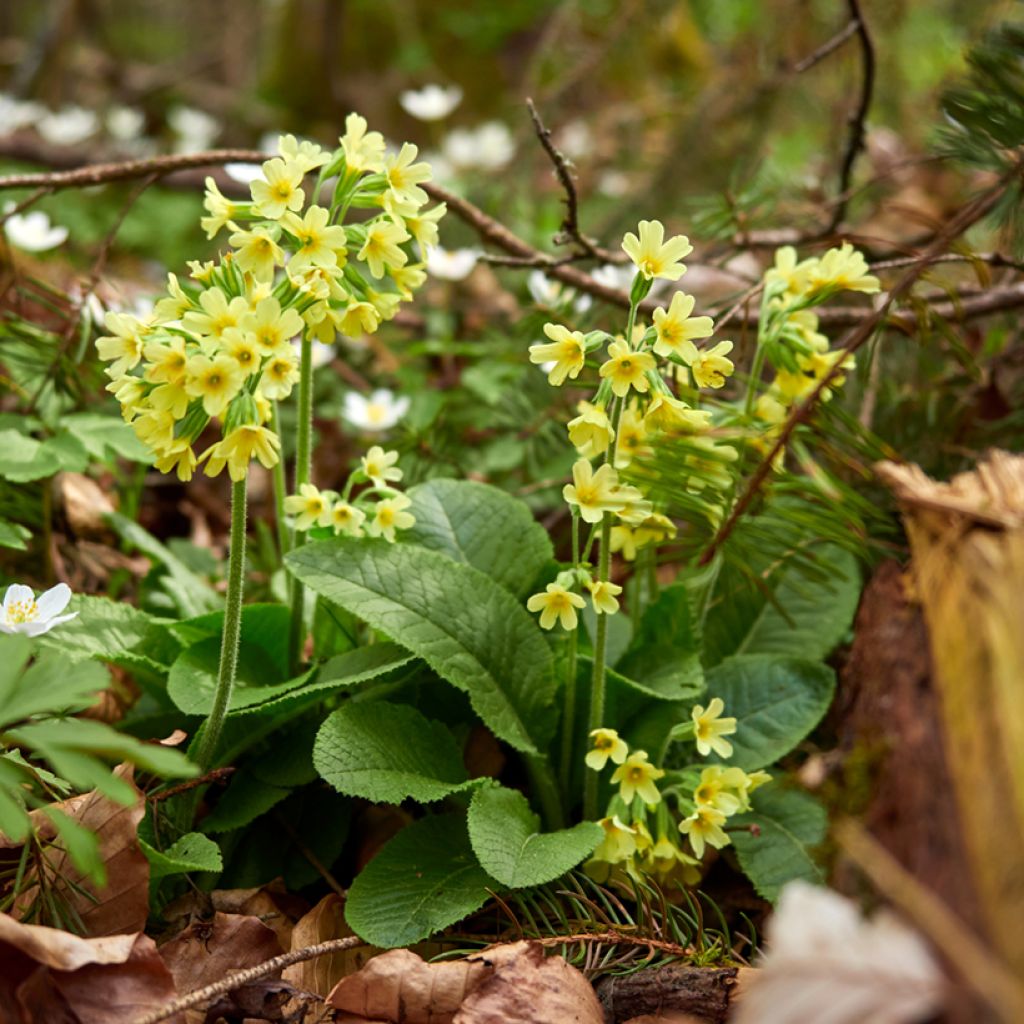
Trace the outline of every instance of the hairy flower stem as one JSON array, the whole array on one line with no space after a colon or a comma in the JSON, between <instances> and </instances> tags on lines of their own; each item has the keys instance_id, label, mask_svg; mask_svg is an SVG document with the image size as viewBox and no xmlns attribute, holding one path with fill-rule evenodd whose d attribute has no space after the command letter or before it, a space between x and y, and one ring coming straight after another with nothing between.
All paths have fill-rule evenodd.
<instances>
[{"instance_id":1,"label":"hairy flower stem","mask_svg":"<svg viewBox=\"0 0 1024 1024\"><path fill-rule=\"evenodd\" d=\"M298 492L300 486L310 482L313 390L312 341L304 332L301 343L300 376L298 387L298 418L296 456L294 475L294 492ZM289 661L293 671L297 671L300 662L304 622L305 590L301 582L293 576L290 586L289 598L291 609L289 640ZM295 531L292 540L292 548L300 547L305 539L303 532Z\"/></svg>"},{"instance_id":2,"label":"hairy flower stem","mask_svg":"<svg viewBox=\"0 0 1024 1024\"><path fill-rule=\"evenodd\" d=\"M241 623L246 540L246 479L232 483L231 506L231 525L226 599L217 686L213 707L205 724L195 760L204 775L212 766L230 701L236 673Z\"/></svg>"},{"instance_id":3,"label":"hairy flower stem","mask_svg":"<svg viewBox=\"0 0 1024 1024\"><path fill-rule=\"evenodd\" d=\"M275 522L280 556L282 560L290 548L290 539L286 524L284 501L286 494L286 479L283 453L273 468L272 477L275 511ZM282 435L278 402L274 401L271 408L271 428L280 440Z\"/></svg>"},{"instance_id":4,"label":"hairy flower stem","mask_svg":"<svg viewBox=\"0 0 1024 1024\"><path fill-rule=\"evenodd\" d=\"M574 750L575 717L577 688L578 627L570 632L567 671L563 707L560 771L561 788L564 798L568 801ZM572 517L572 552L574 569L578 569L580 561L579 516L575 510Z\"/></svg>"}]
</instances>

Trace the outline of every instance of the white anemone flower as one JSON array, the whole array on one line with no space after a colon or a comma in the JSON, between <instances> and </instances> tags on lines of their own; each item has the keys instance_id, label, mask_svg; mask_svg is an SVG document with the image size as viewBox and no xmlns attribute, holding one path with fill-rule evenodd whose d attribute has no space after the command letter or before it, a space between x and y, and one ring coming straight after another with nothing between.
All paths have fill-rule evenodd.
<instances>
[{"instance_id":1,"label":"white anemone flower","mask_svg":"<svg viewBox=\"0 0 1024 1024\"><path fill-rule=\"evenodd\" d=\"M224 165L224 170L227 176L233 180L242 184L247 185L256 179L262 176L262 167L260 164L250 163L232 162Z\"/></svg>"},{"instance_id":2,"label":"white anemone flower","mask_svg":"<svg viewBox=\"0 0 1024 1024\"><path fill-rule=\"evenodd\" d=\"M20 129L34 124L47 114L47 110L43 105L33 101L22 101L6 93L0 93L0 136L14 133Z\"/></svg>"},{"instance_id":3,"label":"white anemone flower","mask_svg":"<svg viewBox=\"0 0 1024 1024\"><path fill-rule=\"evenodd\" d=\"M105 124L107 133L114 139L120 142L132 142L140 139L144 132L146 121L145 115L141 110L123 105L115 105L106 113Z\"/></svg>"},{"instance_id":4,"label":"white anemone flower","mask_svg":"<svg viewBox=\"0 0 1024 1024\"><path fill-rule=\"evenodd\" d=\"M515 155L515 146L512 134L507 125L499 121L489 121L472 130L458 129L449 133L442 144L442 155L454 166L460 169L498 170L507 165Z\"/></svg>"},{"instance_id":5,"label":"white anemone flower","mask_svg":"<svg viewBox=\"0 0 1024 1024\"><path fill-rule=\"evenodd\" d=\"M435 84L429 84L418 90L407 90L400 94L399 101L403 109L409 114L419 120L426 122L442 120L453 112L461 102L463 97L463 90L457 85L446 87Z\"/></svg>"},{"instance_id":6,"label":"white anemone flower","mask_svg":"<svg viewBox=\"0 0 1024 1024\"><path fill-rule=\"evenodd\" d=\"M550 278L539 269L535 269L527 276L527 287L531 296L539 306L548 307L553 307L573 299L573 308L579 313L584 313L591 307L592 299L586 294L577 296L575 290L554 279Z\"/></svg>"},{"instance_id":7,"label":"white anemone flower","mask_svg":"<svg viewBox=\"0 0 1024 1024\"><path fill-rule=\"evenodd\" d=\"M32 588L21 584L12 584L7 589L0 612L0 633L11 634L19 633L32 637L46 633L56 626L75 618L78 612L62 615L73 593L66 583L60 583L43 593L36 599Z\"/></svg>"},{"instance_id":8,"label":"white anemone flower","mask_svg":"<svg viewBox=\"0 0 1024 1024\"><path fill-rule=\"evenodd\" d=\"M468 277L475 267L480 255L477 249L465 248L446 250L441 245L430 247L426 259L426 268L429 276L449 281L460 281Z\"/></svg>"},{"instance_id":9,"label":"white anemone flower","mask_svg":"<svg viewBox=\"0 0 1024 1024\"><path fill-rule=\"evenodd\" d=\"M22 214L14 214L8 217L4 225L6 235L10 243L21 250L29 252L42 252L61 246L68 237L68 228L51 224L49 217L42 211L35 210Z\"/></svg>"},{"instance_id":10,"label":"white anemone flower","mask_svg":"<svg viewBox=\"0 0 1024 1024\"><path fill-rule=\"evenodd\" d=\"M344 417L355 426L367 431L376 432L390 429L405 415L410 405L410 399L406 396L397 396L389 389L377 389L368 397L355 392L348 392L344 399Z\"/></svg>"},{"instance_id":11,"label":"white anemone flower","mask_svg":"<svg viewBox=\"0 0 1024 1024\"><path fill-rule=\"evenodd\" d=\"M79 144L94 134L99 126L99 120L95 112L76 106L68 106L56 112L48 112L36 123L36 130L45 141L53 145L70 147Z\"/></svg>"},{"instance_id":12,"label":"white anemone flower","mask_svg":"<svg viewBox=\"0 0 1024 1024\"><path fill-rule=\"evenodd\" d=\"M175 146L175 151L181 153L206 150L210 148L221 131L221 126L217 119L203 111L188 107L180 106L171 111L168 116L168 123L178 137Z\"/></svg>"},{"instance_id":13,"label":"white anemone flower","mask_svg":"<svg viewBox=\"0 0 1024 1024\"><path fill-rule=\"evenodd\" d=\"M618 266L613 264L606 264L591 271L591 277L600 284L623 291L629 292L635 272L635 268L631 264Z\"/></svg>"}]
</instances>

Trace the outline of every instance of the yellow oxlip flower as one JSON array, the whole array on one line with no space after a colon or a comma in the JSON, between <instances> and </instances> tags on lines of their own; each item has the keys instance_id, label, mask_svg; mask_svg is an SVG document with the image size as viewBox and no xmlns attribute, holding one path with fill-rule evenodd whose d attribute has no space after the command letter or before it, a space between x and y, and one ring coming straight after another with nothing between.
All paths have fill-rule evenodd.
<instances>
[{"instance_id":1,"label":"yellow oxlip flower","mask_svg":"<svg viewBox=\"0 0 1024 1024\"><path fill-rule=\"evenodd\" d=\"M686 886L696 885L700 880L700 871L696 868L699 862L678 848L669 837L662 835L647 854L644 865L646 872L655 874L664 887L676 879Z\"/></svg>"},{"instance_id":2,"label":"yellow oxlip flower","mask_svg":"<svg viewBox=\"0 0 1024 1024\"><path fill-rule=\"evenodd\" d=\"M362 525L366 518L365 512L348 503L340 501L333 505L331 512L331 524L336 534L343 534L354 537L359 537L363 535Z\"/></svg>"},{"instance_id":3,"label":"yellow oxlip flower","mask_svg":"<svg viewBox=\"0 0 1024 1024\"><path fill-rule=\"evenodd\" d=\"M807 290L811 269L817 266L818 260L813 258L798 262L796 250L791 246L785 246L775 251L774 266L765 272L765 281L768 286L780 286L781 290L787 292L792 296L800 296Z\"/></svg>"},{"instance_id":4,"label":"yellow oxlip flower","mask_svg":"<svg viewBox=\"0 0 1024 1024\"><path fill-rule=\"evenodd\" d=\"M637 850L636 830L623 823L618 816L602 818L598 823L604 831L604 838L592 855L592 859L612 863L616 863L631 857Z\"/></svg>"},{"instance_id":5,"label":"yellow oxlip flower","mask_svg":"<svg viewBox=\"0 0 1024 1024\"><path fill-rule=\"evenodd\" d=\"M169 412L153 410L139 415L132 423L132 428L139 440L153 450L161 450L170 446L174 440L175 419Z\"/></svg>"},{"instance_id":6,"label":"yellow oxlip flower","mask_svg":"<svg viewBox=\"0 0 1024 1024\"><path fill-rule=\"evenodd\" d=\"M250 376L261 368L261 355L252 335L237 328L232 328L226 331L222 339L222 352L234 359L246 376Z\"/></svg>"},{"instance_id":7,"label":"yellow oxlip flower","mask_svg":"<svg viewBox=\"0 0 1024 1024\"><path fill-rule=\"evenodd\" d=\"M384 171L385 142L380 132L367 132L367 121L360 115L352 113L345 119L346 133L339 140L344 152L347 166L350 170L362 173L367 171L374 172Z\"/></svg>"},{"instance_id":8,"label":"yellow oxlip flower","mask_svg":"<svg viewBox=\"0 0 1024 1024\"><path fill-rule=\"evenodd\" d=\"M742 801L734 790L745 788L745 773L740 769L733 767L727 769L719 765L712 765L703 769L698 783L693 794L693 798L698 807L713 807L727 816L733 815L741 809Z\"/></svg>"},{"instance_id":9,"label":"yellow oxlip flower","mask_svg":"<svg viewBox=\"0 0 1024 1024\"><path fill-rule=\"evenodd\" d=\"M278 141L278 149L281 156L288 163L301 169L304 174L329 162L330 154L317 144L310 141L298 141L294 135L287 134L280 137Z\"/></svg>"},{"instance_id":10,"label":"yellow oxlip flower","mask_svg":"<svg viewBox=\"0 0 1024 1024\"><path fill-rule=\"evenodd\" d=\"M611 776L611 784L619 784L621 799L629 805L638 794L646 805L657 804L662 798L654 782L665 775L664 771L649 763L647 752L641 750L632 752Z\"/></svg>"},{"instance_id":11,"label":"yellow oxlip flower","mask_svg":"<svg viewBox=\"0 0 1024 1024\"><path fill-rule=\"evenodd\" d=\"M655 429L665 432L700 433L709 429L711 416L709 411L692 409L686 403L666 392L662 391L655 394L647 408L644 418L645 424Z\"/></svg>"},{"instance_id":12,"label":"yellow oxlip flower","mask_svg":"<svg viewBox=\"0 0 1024 1024\"><path fill-rule=\"evenodd\" d=\"M223 412L242 386L244 374L237 362L227 354L221 354L213 359L201 354L195 354L188 359L186 390L192 398L202 398L204 411L211 417L218 416Z\"/></svg>"},{"instance_id":13,"label":"yellow oxlip flower","mask_svg":"<svg viewBox=\"0 0 1024 1024\"><path fill-rule=\"evenodd\" d=\"M620 418L618 433L618 442L616 450L615 467L621 469L629 465L634 458L650 452L650 448L646 443L648 435L643 415L637 407L631 406L624 410Z\"/></svg>"},{"instance_id":14,"label":"yellow oxlip flower","mask_svg":"<svg viewBox=\"0 0 1024 1024\"><path fill-rule=\"evenodd\" d=\"M398 202L418 207L426 203L428 198L427 193L419 187L420 183L428 181L431 175L431 167L427 162L414 163L419 150L416 145L406 142L402 146L398 154L385 160L384 174L393 195Z\"/></svg>"},{"instance_id":15,"label":"yellow oxlip flower","mask_svg":"<svg viewBox=\"0 0 1024 1024\"><path fill-rule=\"evenodd\" d=\"M405 226L422 249L439 243L438 223L447 211L447 204L443 202L426 211L418 212L414 215L405 217Z\"/></svg>"},{"instance_id":16,"label":"yellow oxlip flower","mask_svg":"<svg viewBox=\"0 0 1024 1024\"><path fill-rule=\"evenodd\" d=\"M282 351L270 357L265 364L259 384L259 392L267 398L273 400L281 400L288 397L296 383L300 378L300 368L293 351L289 347L288 351Z\"/></svg>"},{"instance_id":17,"label":"yellow oxlip flower","mask_svg":"<svg viewBox=\"0 0 1024 1024\"><path fill-rule=\"evenodd\" d=\"M298 247L289 260L288 269L291 274L308 267L335 267L338 263L338 252L346 249L346 232L342 225L328 225L329 211L322 207L312 205L301 219L295 213L287 213L281 219L282 227L296 239Z\"/></svg>"},{"instance_id":18,"label":"yellow oxlip flower","mask_svg":"<svg viewBox=\"0 0 1024 1024\"><path fill-rule=\"evenodd\" d=\"M303 326L302 318L295 309L290 309L282 311L278 299L270 295L260 300L255 307L241 318L240 327L251 335L263 355L276 354L290 349L289 340L302 332Z\"/></svg>"},{"instance_id":19,"label":"yellow oxlip flower","mask_svg":"<svg viewBox=\"0 0 1024 1024\"><path fill-rule=\"evenodd\" d=\"M158 450L154 465L159 472L167 474L174 471L180 481L187 482L191 479L197 464L197 458L187 439L183 438L177 438L168 447Z\"/></svg>"},{"instance_id":20,"label":"yellow oxlip flower","mask_svg":"<svg viewBox=\"0 0 1024 1024\"><path fill-rule=\"evenodd\" d=\"M729 771L738 772L743 775L742 785L736 787L740 798L742 811L750 810L750 794L763 785L771 781L772 776L763 770L759 770L748 774L737 768L733 768Z\"/></svg>"},{"instance_id":21,"label":"yellow oxlip flower","mask_svg":"<svg viewBox=\"0 0 1024 1024\"><path fill-rule=\"evenodd\" d=\"M645 279L661 278L676 282L687 270L681 261L693 250L686 236L672 236L668 241L664 241L664 226L658 221L639 221L639 236L627 232L621 246Z\"/></svg>"},{"instance_id":22,"label":"yellow oxlip flower","mask_svg":"<svg viewBox=\"0 0 1024 1024\"><path fill-rule=\"evenodd\" d=\"M693 706L691 714L694 725L694 734L698 753L702 756L708 756L712 751L724 758L731 757L733 750L732 744L723 738L726 735L735 734L737 727L737 720L733 717L721 718L724 704L721 698L715 697L709 703L707 709L700 705Z\"/></svg>"},{"instance_id":23,"label":"yellow oxlip flower","mask_svg":"<svg viewBox=\"0 0 1024 1024\"><path fill-rule=\"evenodd\" d=\"M405 266L409 257L400 247L400 243L408 241L410 237L403 224L381 219L370 224L366 232L366 239L358 254L358 258L366 262L372 276L377 279L384 278L385 268Z\"/></svg>"},{"instance_id":24,"label":"yellow oxlip flower","mask_svg":"<svg viewBox=\"0 0 1024 1024\"><path fill-rule=\"evenodd\" d=\"M405 494L397 494L391 497L378 501L374 508L374 518L366 524L366 532L373 537L382 537L391 542L395 542L395 531L410 528L415 524L415 516L405 511L413 503Z\"/></svg>"},{"instance_id":25,"label":"yellow oxlip flower","mask_svg":"<svg viewBox=\"0 0 1024 1024\"><path fill-rule=\"evenodd\" d=\"M212 239L238 212L238 206L221 193L213 177L206 177L205 181L206 191L203 203L204 208L209 211L210 216L201 218L200 225L206 232L208 239Z\"/></svg>"},{"instance_id":26,"label":"yellow oxlip flower","mask_svg":"<svg viewBox=\"0 0 1024 1024\"><path fill-rule=\"evenodd\" d=\"M182 379L185 375L187 356L185 349L185 339L179 336L171 336L160 341L147 343L143 350L147 365L144 372L145 379L154 383L174 383Z\"/></svg>"},{"instance_id":27,"label":"yellow oxlip flower","mask_svg":"<svg viewBox=\"0 0 1024 1024\"><path fill-rule=\"evenodd\" d=\"M601 377L610 379L613 392L620 397L624 397L632 386L637 391L643 393L649 390L649 382L645 374L655 368L655 358L648 352L633 351L625 341L614 341L609 345L608 352L610 358L600 367L599 372Z\"/></svg>"},{"instance_id":28,"label":"yellow oxlip flower","mask_svg":"<svg viewBox=\"0 0 1024 1024\"><path fill-rule=\"evenodd\" d=\"M249 311L249 305L245 298L235 297L229 300L220 288L215 287L204 290L199 297L200 310L190 310L183 315L182 322L186 329L205 336L220 339L227 329L239 326L241 320Z\"/></svg>"},{"instance_id":29,"label":"yellow oxlip flower","mask_svg":"<svg viewBox=\"0 0 1024 1024\"><path fill-rule=\"evenodd\" d=\"M573 484L567 484L563 489L563 497L566 502L579 507L579 512L584 521L590 523L600 522L606 511L620 511L624 503L617 490L618 480L615 470L608 464L602 465L595 474L589 460L579 459L573 466Z\"/></svg>"},{"instance_id":30,"label":"yellow oxlip flower","mask_svg":"<svg viewBox=\"0 0 1024 1024\"><path fill-rule=\"evenodd\" d=\"M350 337L357 337L365 333L370 334L374 333L380 325L381 319L379 312L371 303L362 301L351 301L338 319L337 327L340 332Z\"/></svg>"},{"instance_id":31,"label":"yellow oxlip flower","mask_svg":"<svg viewBox=\"0 0 1024 1024\"><path fill-rule=\"evenodd\" d=\"M652 315L657 337L653 346L654 352L666 358L676 355L689 365L697 356L697 350L692 340L710 337L714 330L713 319L708 316L691 317L695 302L694 297L676 291L667 310L660 308L656 309Z\"/></svg>"},{"instance_id":32,"label":"yellow oxlip flower","mask_svg":"<svg viewBox=\"0 0 1024 1024\"><path fill-rule=\"evenodd\" d=\"M255 205L255 211L262 216L272 220L279 220L288 211L298 211L302 207L305 197L301 184L305 173L301 164L286 161L280 158L273 158L262 165L263 179L257 178L250 183L250 189Z\"/></svg>"},{"instance_id":33,"label":"yellow oxlip flower","mask_svg":"<svg viewBox=\"0 0 1024 1024\"><path fill-rule=\"evenodd\" d=\"M850 290L866 293L877 293L880 289L879 279L868 273L869 268L862 253L854 249L848 242L844 242L840 248L827 251L810 271L808 282L808 290L813 293Z\"/></svg>"},{"instance_id":34,"label":"yellow oxlip flower","mask_svg":"<svg viewBox=\"0 0 1024 1024\"><path fill-rule=\"evenodd\" d=\"M570 331L564 326L548 322L543 329L546 336L551 340L551 344L536 344L529 347L529 358L531 363L540 365L551 361L555 364L548 373L548 382L554 386L562 386L567 376L576 379L584 365L586 353L584 335L577 331Z\"/></svg>"},{"instance_id":35,"label":"yellow oxlip flower","mask_svg":"<svg viewBox=\"0 0 1024 1024\"><path fill-rule=\"evenodd\" d=\"M580 415L568 422L568 431L569 439L581 456L589 459L601 454L607 450L615 435L603 406L581 401L578 406ZM620 449L622 444L620 427Z\"/></svg>"},{"instance_id":36,"label":"yellow oxlip flower","mask_svg":"<svg viewBox=\"0 0 1024 1024\"><path fill-rule=\"evenodd\" d=\"M637 549L636 531L627 525L616 524L611 529L609 541L609 549L612 554L620 553L625 561L635 561Z\"/></svg>"},{"instance_id":37,"label":"yellow oxlip flower","mask_svg":"<svg viewBox=\"0 0 1024 1024\"><path fill-rule=\"evenodd\" d=\"M133 316L114 312L107 312L105 316L105 324L111 335L98 338L96 344L99 357L105 361L113 361L106 371L111 378L120 378L141 361L144 347L144 338L149 326Z\"/></svg>"},{"instance_id":38,"label":"yellow oxlip flower","mask_svg":"<svg viewBox=\"0 0 1024 1024\"><path fill-rule=\"evenodd\" d=\"M276 435L266 427L251 424L241 426L232 431L219 442L203 453L199 461L208 460L205 470L210 477L217 476L226 464L232 481L239 482L245 479L251 459L255 456L265 468L270 469L276 464L279 458L280 441Z\"/></svg>"},{"instance_id":39,"label":"yellow oxlip flower","mask_svg":"<svg viewBox=\"0 0 1024 1024\"><path fill-rule=\"evenodd\" d=\"M679 831L688 837L695 854L699 858L703 857L706 846L721 848L729 844L729 836L722 830L721 826L727 818L721 811L709 806L703 806L696 809L693 814L679 823Z\"/></svg>"},{"instance_id":40,"label":"yellow oxlip flower","mask_svg":"<svg viewBox=\"0 0 1024 1024\"><path fill-rule=\"evenodd\" d=\"M414 292L420 288L425 283L427 275L423 263L408 265L403 267L389 266L387 272L398 288L402 298L408 300L412 299Z\"/></svg>"},{"instance_id":41,"label":"yellow oxlip flower","mask_svg":"<svg viewBox=\"0 0 1024 1024\"><path fill-rule=\"evenodd\" d=\"M149 403L152 408L159 411L168 413L176 420L181 420L186 414L191 398L186 388L186 378L184 377L179 381L175 381L157 386L148 396Z\"/></svg>"},{"instance_id":42,"label":"yellow oxlip flower","mask_svg":"<svg viewBox=\"0 0 1024 1024\"><path fill-rule=\"evenodd\" d=\"M628 754L628 746L619 736L616 730L604 728L593 729L589 734L593 741L592 748L585 757L585 762L588 767L595 771L603 770L609 759L616 765L623 764Z\"/></svg>"},{"instance_id":43,"label":"yellow oxlip flower","mask_svg":"<svg viewBox=\"0 0 1024 1024\"><path fill-rule=\"evenodd\" d=\"M121 406L122 416L126 423L130 423L142 411L140 406L146 395L146 389L141 379L131 375L127 375L114 379L104 388L113 394Z\"/></svg>"},{"instance_id":44,"label":"yellow oxlip flower","mask_svg":"<svg viewBox=\"0 0 1024 1024\"><path fill-rule=\"evenodd\" d=\"M396 482L402 479L403 471L396 466L399 456L397 451L386 451L380 446L372 446L361 460L361 469L370 480L378 487L384 487L389 482Z\"/></svg>"},{"instance_id":45,"label":"yellow oxlip flower","mask_svg":"<svg viewBox=\"0 0 1024 1024\"><path fill-rule=\"evenodd\" d=\"M532 613L540 612L539 625L544 629L552 629L558 620L564 630L570 631L576 628L578 619L576 610L586 606L583 598L556 583L549 583L545 592L532 595L527 602L527 609Z\"/></svg>"},{"instance_id":46,"label":"yellow oxlip flower","mask_svg":"<svg viewBox=\"0 0 1024 1024\"><path fill-rule=\"evenodd\" d=\"M615 511L621 520L634 526L646 521L652 514L652 504L642 493L639 489L630 485L619 484L615 489L614 497L622 506Z\"/></svg>"},{"instance_id":47,"label":"yellow oxlip flower","mask_svg":"<svg viewBox=\"0 0 1024 1024\"><path fill-rule=\"evenodd\" d=\"M184 291L175 274L168 272L168 295L155 302L154 311L155 322L160 324L179 321L185 312L191 308L191 300Z\"/></svg>"},{"instance_id":48,"label":"yellow oxlip flower","mask_svg":"<svg viewBox=\"0 0 1024 1024\"><path fill-rule=\"evenodd\" d=\"M622 592L622 587L609 581L596 580L587 585L590 592L594 609L597 614L615 614L619 609L619 603L616 596Z\"/></svg>"},{"instance_id":49,"label":"yellow oxlip flower","mask_svg":"<svg viewBox=\"0 0 1024 1024\"><path fill-rule=\"evenodd\" d=\"M658 543L676 537L677 527L667 516L659 513L652 513L635 528L635 542L638 547L642 547L650 543Z\"/></svg>"},{"instance_id":50,"label":"yellow oxlip flower","mask_svg":"<svg viewBox=\"0 0 1024 1024\"><path fill-rule=\"evenodd\" d=\"M217 264L212 261L204 261L188 260L187 265L190 270L190 276L196 281L202 284L208 285L212 279L214 271L217 269Z\"/></svg>"},{"instance_id":51,"label":"yellow oxlip flower","mask_svg":"<svg viewBox=\"0 0 1024 1024\"><path fill-rule=\"evenodd\" d=\"M735 369L733 362L726 357L733 347L733 342L724 339L711 349L699 352L695 359L691 362L690 367L694 380L698 387L721 388Z\"/></svg>"},{"instance_id":52,"label":"yellow oxlip flower","mask_svg":"<svg viewBox=\"0 0 1024 1024\"><path fill-rule=\"evenodd\" d=\"M285 512L296 517L295 526L299 531L306 531L315 526L327 527L332 521L332 508L328 497L312 484L306 483L299 486L299 494L285 497L284 502Z\"/></svg>"},{"instance_id":53,"label":"yellow oxlip flower","mask_svg":"<svg viewBox=\"0 0 1024 1024\"><path fill-rule=\"evenodd\" d=\"M269 282L273 279L275 267L284 265L284 252L265 227L257 227L250 230L239 230L229 236L229 243L236 250L235 258L239 267L258 281Z\"/></svg>"}]
</instances>

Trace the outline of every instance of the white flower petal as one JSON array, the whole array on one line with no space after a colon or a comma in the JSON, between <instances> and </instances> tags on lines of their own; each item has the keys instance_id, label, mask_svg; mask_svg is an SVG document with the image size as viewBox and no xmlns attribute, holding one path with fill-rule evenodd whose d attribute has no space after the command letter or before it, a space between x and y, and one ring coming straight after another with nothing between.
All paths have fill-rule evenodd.
<instances>
[{"instance_id":1,"label":"white flower petal","mask_svg":"<svg viewBox=\"0 0 1024 1024\"><path fill-rule=\"evenodd\" d=\"M29 587L22 584L11 584L6 591L3 601L3 609L6 611L12 603L17 602L32 601L34 598L34 591Z\"/></svg>"},{"instance_id":2,"label":"white flower petal","mask_svg":"<svg viewBox=\"0 0 1024 1024\"><path fill-rule=\"evenodd\" d=\"M42 594L37 600L39 619L48 620L58 615L67 607L72 595L72 591L66 583L59 583Z\"/></svg>"}]
</instances>

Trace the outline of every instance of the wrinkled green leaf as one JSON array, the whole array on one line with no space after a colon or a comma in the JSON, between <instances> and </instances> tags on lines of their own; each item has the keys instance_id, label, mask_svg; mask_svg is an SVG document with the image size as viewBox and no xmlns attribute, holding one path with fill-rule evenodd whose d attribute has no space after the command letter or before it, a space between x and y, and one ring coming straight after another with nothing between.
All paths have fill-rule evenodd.
<instances>
[{"instance_id":1,"label":"wrinkled green leaf","mask_svg":"<svg viewBox=\"0 0 1024 1024\"><path fill-rule=\"evenodd\" d=\"M139 838L139 844L150 863L150 880L154 881L162 877L203 871L218 872L222 870L223 866L221 851L217 843L206 836L199 833L192 832L181 836L173 844L161 852Z\"/></svg>"},{"instance_id":2,"label":"wrinkled green leaf","mask_svg":"<svg viewBox=\"0 0 1024 1024\"><path fill-rule=\"evenodd\" d=\"M61 464L57 453L45 447L43 443L15 429L0 430L0 477L14 483L23 483L51 476L60 470Z\"/></svg>"}]
</instances>

